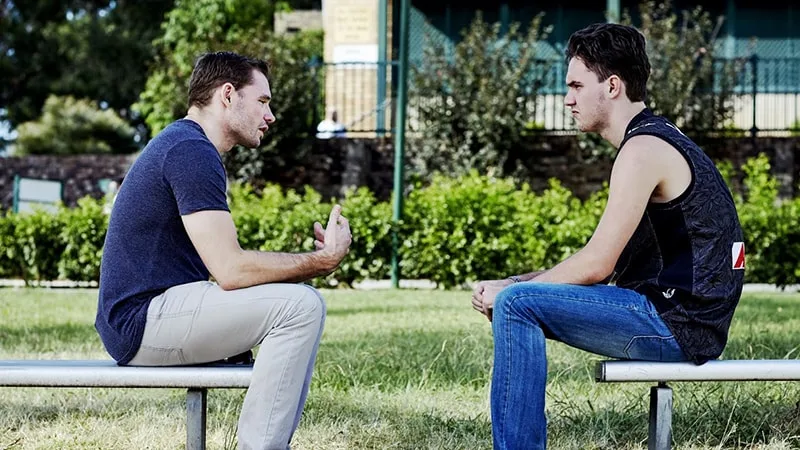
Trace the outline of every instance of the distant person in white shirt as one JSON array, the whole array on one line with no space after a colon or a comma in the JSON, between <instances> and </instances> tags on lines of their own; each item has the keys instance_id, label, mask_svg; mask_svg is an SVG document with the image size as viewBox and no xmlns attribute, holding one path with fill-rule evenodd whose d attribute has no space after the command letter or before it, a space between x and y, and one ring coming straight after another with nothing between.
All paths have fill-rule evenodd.
<instances>
[{"instance_id":1,"label":"distant person in white shirt","mask_svg":"<svg viewBox=\"0 0 800 450\"><path fill-rule=\"evenodd\" d=\"M330 112L329 117L321 121L317 127L317 133L316 135L318 139L329 139L337 137L345 137L346 131L345 126L338 122L338 114L336 109L331 109Z\"/></svg>"}]
</instances>

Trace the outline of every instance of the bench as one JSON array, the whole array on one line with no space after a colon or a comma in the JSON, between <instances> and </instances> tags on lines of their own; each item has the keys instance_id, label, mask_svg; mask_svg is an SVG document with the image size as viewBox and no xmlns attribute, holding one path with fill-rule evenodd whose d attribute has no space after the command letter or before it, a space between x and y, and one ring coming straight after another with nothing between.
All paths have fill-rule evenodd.
<instances>
[{"instance_id":1,"label":"bench","mask_svg":"<svg viewBox=\"0 0 800 450\"><path fill-rule=\"evenodd\" d=\"M648 450L670 450L672 435L672 391L667 382L691 381L800 381L800 360L713 360L699 366L689 362L675 363L615 360L599 362L596 367L595 378L597 382L656 382L656 386L651 387L650 396L648 443Z\"/></svg>"},{"instance_id":2,"label":"bench","mask_svg":"<svg viewBox=\"0 0 800 450\"><path fill-rule=\"evenodd\" d=\"M141 367L119 366L113 361L107 360L9 360L0 362L0 387L16 387L113 388L187 388L187 420L186 424L187 436L187 450L206 450L206 440L207 388L248 388L252 371L252 365L233 365L219 364L195 366L163 367Z\"/></svg>"}]
</instances>

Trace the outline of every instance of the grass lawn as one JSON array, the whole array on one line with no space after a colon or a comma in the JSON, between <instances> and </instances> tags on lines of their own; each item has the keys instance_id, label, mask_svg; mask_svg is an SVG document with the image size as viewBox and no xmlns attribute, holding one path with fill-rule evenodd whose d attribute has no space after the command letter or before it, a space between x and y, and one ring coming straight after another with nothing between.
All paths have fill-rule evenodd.
<instances>
[{"instance_id":1,"label":"grass lawn","mask_svg":"<svg viewBox=\"0 0 800 450\"><path fill-rule=\"evenodd\" d=\"M469 293L456 291L340 291L326 291L328 317L304 418L293 442L293 449L491 449L488 399L492 352L490 323L470 308ZM180 449L185 445L185 393L181 390L157 389L78 389L0 388L0 449ZM674 383L674 449L735 448L770 449L800 448L800 384L788 382L754 382L746 383ZM594 364L600 357L550 342L548 384L549 449L646 449L649 384L596 384L592 377ZM108 359L93 326L97 291L90 290L0 289L0 359ZM736 314L725 358L796 358L800 339L800 294L746 294ZM235 449L235 426L244 390L212 390L209 394L209 449Z\"/></svg>"}]
</instances>

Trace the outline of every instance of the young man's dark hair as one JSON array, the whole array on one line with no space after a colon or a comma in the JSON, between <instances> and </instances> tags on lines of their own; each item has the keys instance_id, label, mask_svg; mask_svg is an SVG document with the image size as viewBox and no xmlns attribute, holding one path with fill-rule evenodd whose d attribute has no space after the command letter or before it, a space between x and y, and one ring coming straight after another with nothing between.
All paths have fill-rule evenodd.
<instances>
[{"instance_id":1,"label":"young man's dark hair","mask_svg":"<svg viewBox=\"0 0 800 450\"><path fill-rule=\"evenodd\" d=\"M556 340L578 349L613 358L654 361L690 361L699 364L719 357L726 346L730 324L742 291L745 265L744 238L733 198L715 164L699 146L666 119L653 113L643 101L649 69L643 36L633 28L602 23L577 31L568 41L565 103L580 131L597 133L618 150L610 174L606 207L590 239L583 248L547 270L514 275L504 280L481 280L473 290L472 307L492 321L494 353L491 388L491 420L494 450L545 450L547 437L545 398L547 379L547 340Z\"/></svg>"},{"instance_id":2,"label":"young man's dark hair","mask_svg":"<svg viewBox=\"0 0 800 450\"><path fill-rule=\"evenodd\" d=\"M565 54L567 64L573 58L579 58L591 72L595 73L601 81L615 74L620 77L626 86L629 99L634 102L646 100L646 85L651 68L646 52L646 45L644 36L633 27L607 23L600 23L591 25L575 33L570 37Z\"/></svg>"},{"instance_id":3,"label":"young man's dark hair","mask_svg":"<svg viewBox=\"0 0 800 450\"><path fill-rule=\"evenodd\" d=\"M202 107L207 105L211 98L214 90L221 85L229 81L237 90L251 83L253 71L258 70L269 79L270 75L270 67L268 63L262 60L241 55L231 52L215 52L201 55L196 62L190 81L188 100L188 107L195 106Z\"/></svg>"}]
</instances>

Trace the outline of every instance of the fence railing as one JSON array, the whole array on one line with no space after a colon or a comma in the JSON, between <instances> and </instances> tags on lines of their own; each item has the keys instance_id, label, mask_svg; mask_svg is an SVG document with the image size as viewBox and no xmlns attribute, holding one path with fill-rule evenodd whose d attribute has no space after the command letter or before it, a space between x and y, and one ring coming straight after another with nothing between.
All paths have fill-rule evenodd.
<instances>
[{"instance_id":1,"label":"fence railing","mask_svg":"<svg viewBox=\"0 0 800 450\"><path fill-rule=\"evenodd\" d=\"M726 130L737 129L755 135L800 133L800 58L759 58L754 56L742 61L737 72L729 99L733 106L734 114L731 122L725 125ZM328 111L335 107L340 121L350 133L381 134L391 133L394 125L397 71L398 66L396 60L382 63L325 63L314 70L319 78L320 95ZM560 61L542 61L539 78L543 83L533 101L526 106L531 122L536 123L544 132L575 132L570 111L564 106L566 66ZM418 130L431 118L421 116L419 106L435 100L414 96L414 89L409 89L407 125L411 131ZM719 71L729 60L720 59L715 61ZM721 86L715 82L712 90L716 93L720 92ZM696 131L716 131L697 129Z\"/></svg>"}]
</instances>

